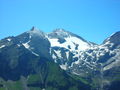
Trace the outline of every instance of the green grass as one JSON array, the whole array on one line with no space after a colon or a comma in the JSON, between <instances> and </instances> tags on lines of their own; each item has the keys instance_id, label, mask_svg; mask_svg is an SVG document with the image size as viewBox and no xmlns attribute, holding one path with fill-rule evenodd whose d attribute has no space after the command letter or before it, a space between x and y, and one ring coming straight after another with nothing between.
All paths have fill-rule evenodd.
<instances>
[{"instance_id":1,"label":"green grass","mask_svg":"<svg viewBox=\"0 0 120 90\"><path fill-rule=\"evenodd\" d=\"M89 84L89 82L81 77L77 76L78 75L69 74L70 76L76 80L78 80L84 83L85 84Z\"/></svg>"},{"instance_id":2,"label":"green grass","mask_svg":"<svg viewBox=\"0 0 120 90\"><path fill-rule=\"evenodd\" d=\"M30 84L35 82L40 81L40 76L37 74L33 74L35 75L29 75L28 80L27 78L27 83Z\"/></svg>"},{"instance_id":3,"label":"green grass","mask_svg":"<svg viewBox=\"0 0 120 90\"><path fill-rule=\"evenodd\" d=\"M30 87L29 90L43 90L41 88L37 87Z\"/></svg>"},{"instance_id":4,"label":"green grass","mask_svg":"<svg viewBox=\"0 0 120 90\"><path fill-rule=\"evenodd\" d=\"M6 90L7 87L7 90L23 90L23 89L21 81L6 81L2 79L0 79L1 82L0 83L1 84L5 86L6 87L1 87L0 90Z\"/></svg>"},{"instance_id":5,"label":"green grass","mask_svg":"<svg viewBox=\"0 0 120 90\"><path fill-rule=\"evenodd\" d=\"M9 81L11 82L6 82L6 86L8 89L9 90L23 90L22 83L19 81L14 81L16 82L12 81Z\"/></svg>"},{"instance_id":6,"label":"green grass","mask_svg":"<svg viewBox=\"0 0 120 90\"><path fill-rule=\"evenodd\" d=\"M6 89L2 87L1 89L0 87L0 90L6 90Z\"/></svg>"}]
</instances>

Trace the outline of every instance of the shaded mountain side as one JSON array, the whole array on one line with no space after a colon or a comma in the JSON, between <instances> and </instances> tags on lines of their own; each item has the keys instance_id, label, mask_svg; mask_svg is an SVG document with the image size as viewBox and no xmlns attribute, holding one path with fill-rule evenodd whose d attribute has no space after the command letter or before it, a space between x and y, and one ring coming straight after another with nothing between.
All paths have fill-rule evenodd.
<instances>
[{"instance_id":1,"label":"shaded mountain side","mask_svg":"<svg viewBox=\"0 0 120 90\"><path fill-rule=\"evenodd\" d=\"M6 47L0 50L0 75L3 79L8 80L18 80L22 74L22 76L27 76L31 73L33 72L32 63L34 59L34 62L40 59L37 57L28 50L22 46L23 47L18 47L18 46L13 44L13 45Z\"/></svg>"},{"instance_id":2,"label":"shaded mountain side","mask_svg":"<svg viewBox=\"0 0 120 90\"><path fill-rule=\"evenodd\" d=\"M23 46L19 47L17 45L13 44L13 45L8 46L0 50L0 85L0 89L3 90L5 90L1 88L7 88L10 90L19 90L18 87L21 87L20 90L27 90L22 88L26 88L31 89L31 88L37 90L38 88L41 89L54 90L52 89L59 90L69 90L73 88L75 88L75 90L79 90L80 87L81 89L82 90L90 90L90 85L86 84L83 82L79 80L76 80L68 75L65 71L61 70L61 68L51 60L49 60L44 57L40 57L35 55L28 50Z\"/></svg>"},{"instance_id":3,"label":"shaded mountain side","mask_svg":"<svg viewBox=\"0 0 120 90\"><path fill-rule=\"evenodd\" d=\"M32 73L27 76L25 76L21 75L19 79L15 80L16 79L12 80L12 78L8 80L6 80L0 79L0 87L1 85L0 89L5 90L1 88L8 88L10 90L27 90L23 88L27 87L28 90L39 90L37 89L42 90L42 89L51 90L55 90L53 89L58 90L90 90L90 85L85 83L81 80L77 80L73 78L74 77L68 75L65 71L61 70L59 66L56 64L50 61L46 61L46 59L45 58L41 58L37 63L35 62L33 66L34 73ZM12 75L10 74L9 74L10 76ZM13 76L16 77L16 76L17 75ZM16 73L15 71L14 73ZM21 88L18 88L19 87Z\"/></svg>"}]
</instances>

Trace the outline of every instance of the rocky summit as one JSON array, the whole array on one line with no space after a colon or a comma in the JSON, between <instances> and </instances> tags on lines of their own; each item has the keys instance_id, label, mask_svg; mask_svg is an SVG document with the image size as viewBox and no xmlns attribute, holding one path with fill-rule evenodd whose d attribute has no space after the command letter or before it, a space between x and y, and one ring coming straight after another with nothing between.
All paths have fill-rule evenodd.
<instances>
[{"instance_id":1,"label":"rocky summit","mask_svg":"<svg viewBox=\"0 0 120 90\"><path fill-rule=\"evenodd\" d=\"M33 28L17 36L10 36L0 40L0 90L120 90L120 31L117 32L113 34L109 37L104 40L102 44L99 45L92 42L88 41L81 37L77 35L63 29L57 29L50 33L45 33L34 27Z\"/></svg>"}]
</instances>

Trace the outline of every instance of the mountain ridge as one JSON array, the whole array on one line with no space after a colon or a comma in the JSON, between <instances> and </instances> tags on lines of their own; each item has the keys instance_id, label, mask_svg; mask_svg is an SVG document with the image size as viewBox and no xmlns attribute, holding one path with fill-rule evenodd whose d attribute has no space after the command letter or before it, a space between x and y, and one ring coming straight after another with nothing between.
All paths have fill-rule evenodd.
<instances>
[{"instance_id":1,"label":"mountain ridge","mask_svg":"<svg viewBox=\"0 0 120 90\"><path fill-rule=\"evenodd\" d=\"M21 51L23 50L23 51L29 52L28 56L30 55L31 58L28 58L28 63L33 62L31 61L32 55L36 57L36 58L43 57L53 62L66 72L71 74L76 75L79 77L85 78L94 85L95 85L95 88L99 88L101 90L109 88L108 86L112 83L118 79L119 79L119 70L118 70L120 66L120 40L120 32L117 32L111 36L106 39L102 44L98 45L88 41L79 36L72 33L68 31L66 31L62 29L58 29L54 31L51 33L47 34L41 31L34 27L32 29L17 36L13 37L9 37L0 40L0 57L2 58L0 61L2 64L4 60L5 61L7 62L11 69L16 67L17 65L19 68L19 58L21 58L17 55L19 51L20 52L19 54L23 53L21 56L23 61L22 62L24 63L25 56L28 55ZM4 58L7 54L10 58ZM116 76L113 78L111 78L111 74L112 75ZM15 53L18 57L13 57ZM7 53L5 55L3 52ZM28 67L33 68L33 67L28 66ZM98 80L100 82L95 82ZM10 52L12 53L8 53L8 51ZM13 50L13 51L10 50L14 49Z\"/></svg>"}]
</instances>

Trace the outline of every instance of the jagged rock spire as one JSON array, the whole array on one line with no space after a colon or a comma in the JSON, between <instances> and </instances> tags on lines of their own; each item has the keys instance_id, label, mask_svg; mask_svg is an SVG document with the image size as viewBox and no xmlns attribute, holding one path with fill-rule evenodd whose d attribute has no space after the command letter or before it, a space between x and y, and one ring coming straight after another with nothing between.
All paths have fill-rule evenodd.
<instances>
[{"instance_id":1,"label":"jagged rock spire","mask_svg":"<svg viewBox=\"0 0 120 90\"><path fill-rule=\"evenodd\" d=\"M31 29L31 31L34 31L36 28L34 25Z\"/></svg>"}]
</instances>

